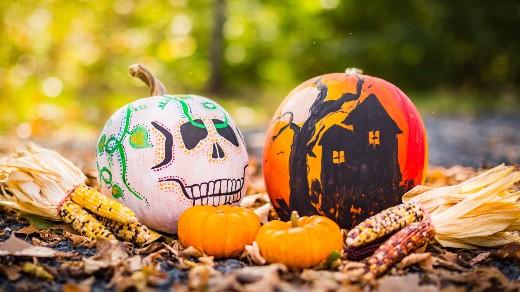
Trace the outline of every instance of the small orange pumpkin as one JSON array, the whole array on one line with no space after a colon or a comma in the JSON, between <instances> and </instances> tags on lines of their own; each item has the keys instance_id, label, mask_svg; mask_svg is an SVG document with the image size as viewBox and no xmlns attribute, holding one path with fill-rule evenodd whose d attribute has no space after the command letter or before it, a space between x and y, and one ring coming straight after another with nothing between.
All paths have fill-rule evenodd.
<instances>
[{"instance_id":1,"label":"small orange pumpkin","mask_svg":"<svg viewBox=\"0 0 520 292\"><path fill-rule=\"evenodd\" d=\"M333 251L340 252L343 245L343 240L340 228L336 223L327 217L315 215L311 216L298 217L297 212L293 211L291 215L291 222L286 222L275 220L271 221L261 227L256 238L261 254L269 263L282 263L291 268L307 268L315 266L325 260Z\"/></svg>"},{"instance_id":2,"label":"small orange pumpkin","mask_svg":"<svg viewBox=\"0 0 520 292\"><path fill-rule=\"evenodd\" d=\"M194 206L185 211L180 217L178 228L178 235L182 245L186 247L193 246L208 255L220 258L234 257L238 256L244 251L245 245L252 243L260 227L260 222L258 217L253 211L241 207L224 205L222 206Z\"/></svg>"}]
</instances>

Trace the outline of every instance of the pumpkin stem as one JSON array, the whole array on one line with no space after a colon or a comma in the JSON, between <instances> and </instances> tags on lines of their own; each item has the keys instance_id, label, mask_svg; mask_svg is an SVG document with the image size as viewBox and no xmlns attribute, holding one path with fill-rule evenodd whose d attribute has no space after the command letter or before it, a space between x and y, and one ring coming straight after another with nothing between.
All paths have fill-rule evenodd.
<instances>
[{"instance_id":1,"label":"pumpkin stem","mask_svg":"<svg viewBox=\"0 0 520 292\"><path fill-rule=\"evenodd\" d=\"M166 88L162 82L157 78L148 70L140 64L134 64L129 67L129 72L132 77L136 77L143 81L150 89L151 96L158 96L162 95L167 94Z\"/></svg>"},{"instance_id":2,"label":"pumpkin stem","mask_svg":"<svg viewBox=\"0 0 520 292\"><path fill-rule=\"evenodd\" d=\"M290 218L291 222L291 227L294 228L298 227L298 222L299 216L297 211L292 211Z\"/></svg>"},{"instance_id":3,"label":"pumpkin stem","mask_svg":"<svg viewBox=\"0 0 520 292\"><path fill-rule=\"evenodd\" d=\"M363 70L358 68L352 67L348 68L346 68L345 71L346 74L354 74L361 75L363 74Z\"/></svg>"}]
</instances>

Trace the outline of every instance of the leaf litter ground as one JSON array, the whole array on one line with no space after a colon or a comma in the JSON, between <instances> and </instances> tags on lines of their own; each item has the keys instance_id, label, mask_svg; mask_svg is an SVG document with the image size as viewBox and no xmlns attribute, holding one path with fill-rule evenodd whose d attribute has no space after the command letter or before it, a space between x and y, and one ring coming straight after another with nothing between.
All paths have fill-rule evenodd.
<instances>
[{"instance_id":1,"label":"leaf litter ground","mask_svg":"<svg viewBox=\"0 0 520 292\"><path fill-rule=\"evenodd\" d=\"M370 283L363 282L364 263L348 261L342 257L309 270L292 271L280 264L258 265L257 251L253 248L239 259L218 260L202 255L196 250L182 247L175 236L166 237L160 242L155 242L143 248L134 247L131 243L102 241L93 242L75 232L65 224L58 224L4 209L0 209L0 290L8 291L31 290L66 291L144 290L155 289L159 291L180 290L240 291L307 290L365 290L394 291L398 290L427 291L445 290L450 291L472 290L477 291L495 290L502 291L518 291L520 287L520 244L511 244L498 249L481 249L477 250L447 249L434 244L407 257L384 276ZM269 204L257 162L252 160L250 172L250 184L244 206L253 209L264 220L276 218L276 214ZM448 169L439 167L430 168L427 184L433 186L452 185L473 176L477 171L468 167L455 166ZM65 151L66 156L81 157L85 160L80 162L89 178L89 184L95 187L96 175L89 166L92 162L90 155L78 155L70 144Z\"/></svg>"}]
</instances>

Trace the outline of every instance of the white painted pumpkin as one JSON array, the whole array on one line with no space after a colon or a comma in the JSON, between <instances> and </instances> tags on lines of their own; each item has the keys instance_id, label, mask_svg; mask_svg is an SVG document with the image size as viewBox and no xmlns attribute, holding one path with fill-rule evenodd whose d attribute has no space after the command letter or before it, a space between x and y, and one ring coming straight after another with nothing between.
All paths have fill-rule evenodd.
<instances>
[{"instance_id":1,"label":"white painted pumpkin","mask_svg":"<svg viewBox=\"0 0 520 292\"><path fill-rule=\"evenodd\" d=\"M224 109L212 100L196 95L166 95L164 86L142 67L131 68L132 75L139 77L151 87L153 96L141 99L127 105L116 111L106 123L98 141L96 160L102 192L106 195L117 199L132 209L142 223L154 229L170 233L176 233L178 219L182 212L193 205L210 205L237 204L245 193L245 172L248 161L245 142L240 131L235 123Z\"/></svg>"}]
</instances>

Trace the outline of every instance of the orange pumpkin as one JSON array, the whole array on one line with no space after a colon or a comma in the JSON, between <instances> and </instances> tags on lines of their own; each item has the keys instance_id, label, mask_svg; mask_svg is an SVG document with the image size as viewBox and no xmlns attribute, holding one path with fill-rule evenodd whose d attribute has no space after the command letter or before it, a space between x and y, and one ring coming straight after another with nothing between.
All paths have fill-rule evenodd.
<instances>
[{"instance_id":1,"label":"orange pumpkin","mask_svg":"<svg viewBox=\"0 0 520 292\"><path fill-rule=\"evenodd\" d=\"M400 202L401 195L423 181L427 163L427 142L426 131L420 115L411 101L399 88L384 80L362 74L355 70L348 70L344 73L335 73L319 76L306 81L291 92L280 105L267 131L263 159L264 178L269 196L280 217L287 220L292 210L296 210L302 215L323 215L335 220L342 228L350 228L368 217Z\"/></svg>"},{"instance_id":2,"label":"orange pumpkin","mask_svg":"<svg viewBox=\"0 0 520 292\"><path fill-rule=\"evenodd\" d=\"M314 216L298 218L297 212L293 212L290 223L277 220L270 221L261 227L257 235L256 240L260 250L261 255L270 263L282 263L291 268L307 268L315 266L325 260L334 251L339 252L342 250L343 240L340 228L336 223L326 217L320 216Z\"/></svg>"},{"instance_id":3,"label":"orange pumpkin","mask_svg":"<svg viewBox=\"0 0 520 292\"><path fill-rule=\"evenodd\" d=\"M193 246L208 255L220 258L234 257L238 256L244 251L245 245L252 243L260 226L260 222L258 217L253 211L241 207L224 205L222 206L195 206L188 209L180 216L178 228L178 235L182 245L186 247Z\"/></svg>"}]
</instances>

